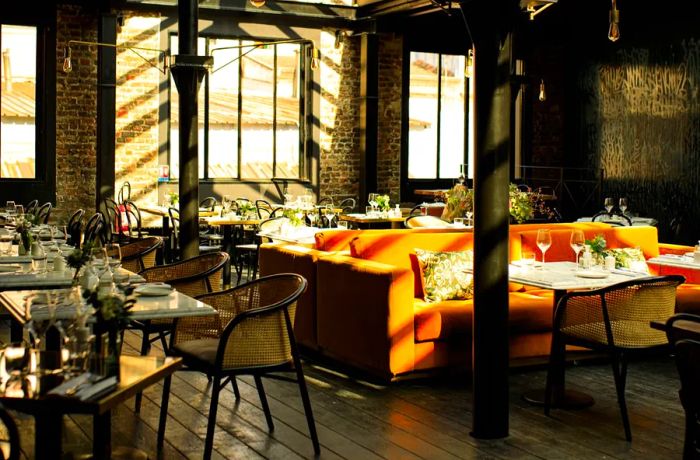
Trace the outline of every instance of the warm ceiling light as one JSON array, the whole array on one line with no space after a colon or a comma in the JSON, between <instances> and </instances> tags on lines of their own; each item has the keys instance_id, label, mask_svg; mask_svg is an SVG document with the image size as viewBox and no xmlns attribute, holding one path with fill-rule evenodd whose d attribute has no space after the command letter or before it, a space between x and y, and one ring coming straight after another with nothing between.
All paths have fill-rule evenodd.
<instances>
[{"instance_id":1,"label":"warm ceiling light","mask_svg":"<svg viewBox=\"0 0 700 460\"><path fill-rule=\"evenodd\" d=\"M538 97L539 101L543 102L546 101L547 95L546 97L545 84L543 79L541 79L539 90L539 93Z\"/></svg>"},{"instance_id":2,"label":"warm ceiling light","mask_svg":"<svg viewBox=\"0 0 700 460\"><path fill-rule=\"evenodd\" d=\"M258 8L259 8L265 5L266 0L250 0L250 3L254 6Z\"/></svg>"},{"instance_id":3,"label":"warm ceiling light","mask_svg":"<svg viewBox=\"0 0 700 460\"><path fill-rule=\"evenodd\" d=\"M610 23L609 28L608 37L610 41L615 42L620 39L619 18L619 11L616 6L616 0L612 0L612 6L610 12Z\"/></svg>"},{"instance_id":4,"label":"warm ceiling light","mask_svg":"<svg viewBox=\"0 0 700 460\"><path fill-rule=\"evenodd\" d=\"M530 20L534 20L537 15L559 1L557 0L520 0L520 8L528 13Z\"/></svg>"},{"instance_id":5,"label":"warm ceiling light","mask_svg":"<svg viewBox=\"0 0 700 460\"><path fill-rule=\"evenodd\" d=\"M70 73L72 70L72 65L71 58L72 52L70 47L66 46L64 49L64 59L63 66L62 68L65 73Z\"/></svg>"},{"instance_id":6,"label":"warm ceiling light","mask_svg":"<svg viewBox=\"0 0 700 460\"><path fill-rule=\"evenodd\" d=\"M312 47L311 52L311 68L316 71L319 67L320 63L320 53L317 47Z\"/></svg>"}]
</instances>

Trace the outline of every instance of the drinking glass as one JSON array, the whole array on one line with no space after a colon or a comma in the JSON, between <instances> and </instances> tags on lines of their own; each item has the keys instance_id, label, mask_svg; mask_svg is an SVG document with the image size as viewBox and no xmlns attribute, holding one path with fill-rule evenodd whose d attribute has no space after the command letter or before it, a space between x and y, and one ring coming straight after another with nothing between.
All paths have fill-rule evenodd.
<instances>
[{"instance_id":1,"label":"drinking glass","mask_svg":"<svg viewBox=\"0 0 700 460\"><path fill-rule=\"evenodd\" d=\"M368 197L368 203L372 206L373 210L376 210L377 206L377 199L378 193L370 193Z\"/></svg>"},{"instance_id":2,"label":"drinking glass","mask_svg":"<svg viewBox=\"0 0 700 460\"><path fill-rule=\"evenodd\" d=\"M622 214L624 215L627 209L628 205L628 203L627 198L623 197L619 199L619 208Z\"/></svg>"},{"instance_id":3,"label":"drinking glass","mask_svg":"<svg viewBox=\"0 0 700 460\"><path fill-rule=\"evenodd\" d=\"M610 214L614 206L614 201L612 197L606 197L604 201L604 206L609 215Z\"/></svg>"},{"instance_id":4,"label":"drinking glass","mask_svg":"<svg viewBox=\"0 0 700 460\"><path fill-rule=\"evenodd\" d=\"M36 273L43 273L47 271L47 255L42 245L35 245L36 249L33 248L31 256L32 270Z\"/></svg>"},{"instance_id":5,"label":"drinking glass","mask_svg":"<svg viewBox=\"0 0 700 460\"><path fill-rule=\"evenodd\" d=\"M333 221L335 217L335 210L333 206L332 205L328 205L327 207L326 205L326 215L328 220L328 224L329 228L333 228Z\"/></svg>"},{"instance_id":6,"label":"drinking glass","mask_svg":"<svg viewBox=\"0 0 700 460\"><path fill-rule=\"evenodd\" d=\"M106 252L105 248L101 247L94 247L90 249L90 264L96 275L99 279L104 273L108 268L108 261Z\"/></svg>"},{"instance_id":7,"label":"drinking glass","mask_svg":"<svg viewBox=\"0 0 700 460\"><path fill-rule=\"evenodd\" d=\"M544 266L545 260L545 254L547 250L548 250L552 243L551 234L549 229L539 229L537 234L537 238L536 243L538 247L542 253L542 263Z\"/></svg>"},{"instance_id":8,"label":"drinking glass","mask_svg":"<svg viewBox=\"0 0 700 460\"><path fill-rule=\"evenodd\" d=\"M113 274L121 265L122 263L122 255L120 245L116 243L109 243L105 245L105 250L107 258L107 262L110 269Z\"/></svg>"},{"instance_id":9,"label":"drinking glass","mask_svg":"<svg viewBox=\"0 0 700 460\"><path fill-rule=\"evenodd\" d=\"M7 201L6 204L5 210L7 214L12 215L14 214L15 210L15 202L13 201Z\"/></svg>"},{"instance_id":10,"label":"drinking glass","mask_svg":"<svg viewBox=\"0 0 700 460\"><path fill-rule=\"evenodd\" d=\"M24 215L24 209L23 205L19 204L18 204L16 205L15 206L15 214L20 217L23 217Z\"/></svg>"},{"instance_id":11,"label":"drinking glass","mask_svg":"<svg viewBox=\"0 0 700 460\"><path fill-rule=\"evenodd\" d=\"M473 225L472 222L473 211L466 211L465 215L466 215L467 222L466 225L469 226Z\"/></svg>"},{"instance_id":12,"label":"drinking glass","mask_svg":"<svg viewBox=\"0 0 700 460\"><path fill-rule=\"evenodd\" d=\"M0 255L11 255L12 251L13 236L9 234L2 234L0 237Z\"/></svg>"},{"instance_id":13,"label":"drinking glass","mask_svg":"<svg viewBox=\"0 0 700 460\"><path fill-rule=\"evenodd\" d=\"M11 379L14 378L19 378L27 369L29 365L29 351L24 344L16 343L18 344L12 344L4 348L2 355L2 359L4 366L5 372L9 373Z\"/></svg>"},{"instance_id":14,"label":"drinking glass","mask_svg":"<svg viewBox=\"0 0 700 460\"><path fill-rule=\"evenodd\" d=\"M583 248L585 244L585 237L582 230L576 229L572 231L570 239L570 244L576 255L576 266L578 269L579 259L579 255Z\"/></svg>"}]
</instances>

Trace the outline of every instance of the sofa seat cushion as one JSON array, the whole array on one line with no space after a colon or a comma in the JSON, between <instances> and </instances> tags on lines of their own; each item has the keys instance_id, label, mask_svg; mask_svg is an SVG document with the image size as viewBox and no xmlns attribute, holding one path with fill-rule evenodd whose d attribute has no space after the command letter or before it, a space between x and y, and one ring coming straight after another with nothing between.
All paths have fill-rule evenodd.
<instances>
[{"instance_id":1,"label":"sofa seat cushion","mask_svg":"<svg viewBox=\"0 0 700 460\"><path fill-rule=\"evenodd\" d=\"M415 298L414 303L414 325L416 342L437 341L447 341L470 336L472 332L473 300L454 300L432 303L428 303L421 299ZM548 290L534 290L526 292L513 292L509 294L509 323L511 332L539 332L551 330L553 313L553 301L552 292Z\"/></svg>"}]
</instances>

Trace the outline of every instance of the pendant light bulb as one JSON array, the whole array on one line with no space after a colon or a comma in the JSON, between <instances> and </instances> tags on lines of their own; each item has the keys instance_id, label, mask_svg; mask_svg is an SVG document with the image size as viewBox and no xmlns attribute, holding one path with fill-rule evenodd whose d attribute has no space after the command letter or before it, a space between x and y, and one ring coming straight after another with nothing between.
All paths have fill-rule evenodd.
<instances>
[{"instance_id":1,"label":"pendant light bulb","mask_svg":"<svg viewBox=\"0 0 700 460\"><path fill-rule=\"evenodd\" d=\"M250 3L254 6L258 8L259 8L265 5L265 0L250 0Z\"/></svg>"},{"instance_id":2,"label":"pendant light bulb","mask_svg":"<svg viewBox=\"0 0 700 460\"><path fill-rule=\"evenodd\" d=\"M545 84L543 79L541 79L538 98L540 100L539 101L543 102L545 101L547 97L546 95Z\"/></svg>"},{"instance_id":3,"label":"pendant light bulb","mask_svg":"<svg viewBox=\"0 0 700 460\"><path fill-rule=\"evenodd\" d=\"M64 49L64 59L63 66L62 68L65 73L69 73L72 71L72 67L71 56L72 55L71 48L67 45Z\"/></svg>"},{"instance_id":4,"label":"pendant light bulb","mask_svg":"<svg viewBox=\"0 0 700 460\"><path fill-rule=\"evenodd\" d=\"M311 69L316 70L319 68L320 64L320 55L319 50L315 47L314 46L311 50Z\"/></svg>"},{"instance_id":5,"label":"pendant light bulb","mask_svg":"<svg viewBox=\"0 0 700 460\"><path fill-rule=\"evenodd\" d=\"M616 6L616 1L612 0L612 7L610 11L610 23L609 28L608 37L610 41L615 42L620 39L619 16L619 11Z\"/></svg>"}]
</instances>

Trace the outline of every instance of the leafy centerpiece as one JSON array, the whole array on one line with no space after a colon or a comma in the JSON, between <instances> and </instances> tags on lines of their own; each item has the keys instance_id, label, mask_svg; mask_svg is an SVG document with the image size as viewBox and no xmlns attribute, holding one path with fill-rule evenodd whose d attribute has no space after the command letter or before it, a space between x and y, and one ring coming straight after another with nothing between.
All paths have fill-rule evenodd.
<instances>
[{"instance_id":1,"label":"leafy centerpiece","mask_svg":"<svg viewBox=\"0 0 700 460\"><path fill-rule=\"evenodd\" d=\"M512 219L517 223L521 223L534 218L536 214L540 214L549 218L553 217L553 212L548 208L539 194L533 192L520 190L516 184L511 183L509 186L509 212ZM441 218L451 221L456 217L462 217L469 213L473 212L474 191L461 184L457 184L453 188L442 194L442 198L446 205Z\"/></svg>"},{"instance_id":2,"label":"leafy centerpiece","mask_svg":"<svg viewBox=\"0 0 700 460\"><path fill-rule=\"evenodd\" d=\"M31 229L36 223L36 216L32 214L26 214L23 218L19 220L15 231L20 235L20 239L18 247L18 254L21 255L28 254L34 241L34 236Z\"/></svg>"},{"instance_id":3,"label":"leafy centerpiece","mask_svg":"<svg viewBox=\"0 0 700 460\"><path fill-rule=\"evenodd\" d=\"M377 195L376 200L377 207L379 211L386 212L390 210L390 199L389 195Z\"/></svg>"}]
</instances>

